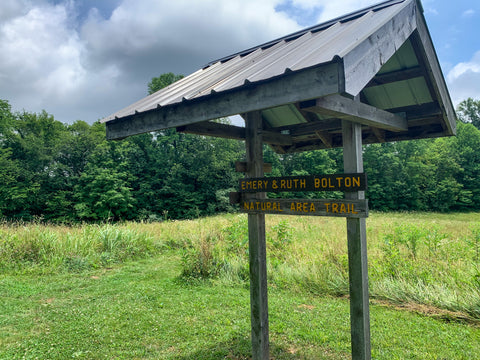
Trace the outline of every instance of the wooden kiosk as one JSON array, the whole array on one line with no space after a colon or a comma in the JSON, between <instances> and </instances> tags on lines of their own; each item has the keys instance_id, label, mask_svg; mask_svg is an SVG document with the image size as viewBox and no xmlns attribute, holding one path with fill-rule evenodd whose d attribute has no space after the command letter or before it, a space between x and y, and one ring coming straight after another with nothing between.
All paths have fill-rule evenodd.
<instances>
[{"instance_id":1,"label":"wooden kiosk","mask_svg":"<svg viewBox=\"0 0 480 360\"><path fill-rule=\"evenodd\" d=\"M246 140L246 163L239 165L251 181L262 179L264 175L263 144L267 144L279 153L286 153L344 147L344 174L363 174L362 144L448 136L455 135L455 114L425 21L420 0L390 0L214 61L187 77L105 118L108 139L119 139L141 133L175 127L179 132ZM333 206L314 216L345 216L347 223L351 318L352 359L371 359L366 234L366 220L368 209L363 188L345 189L344 208L355 210L332 213ZM253 359L269 359L268 306L266 266L265 214L268 207L265 192L258 188L241 194L237 199L261 205L244 205L244 211L248 213L249 233L251 314ZM245 127L222 124L211 120L238 114L245 119ZM270 211L284 206L279 203L270 205ZM299 209L311 209L314 205L300 205ZM355 208L348 208L349 204L357 204Z\"/></svg>"}]
</instances>

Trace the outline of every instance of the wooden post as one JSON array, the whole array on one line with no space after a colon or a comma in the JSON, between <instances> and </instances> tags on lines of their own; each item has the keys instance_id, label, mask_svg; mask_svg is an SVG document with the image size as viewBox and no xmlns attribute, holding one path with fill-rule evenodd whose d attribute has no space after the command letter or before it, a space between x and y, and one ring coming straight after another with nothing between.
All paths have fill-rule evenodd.
<instances>
[{"instance_id":1,"label":"wooden post","mask_svg":"<svg viewBox=\"0 0 480 360\"><path fill-rule=\"evenodd\" d=\"M350 307L352 360L371 360L370 330L369 301L366 236L366 222L365 218L347 218L348 255L349 265ZM344 169L345 173L363 172L362 143L362 135L361 124L343 120L342 125L344 161ZM346 199L354 200L366 198L363 190L355 192L346 193Z\"/></svg>"},{"instance_id":2,"label":"wooden post","mask_svg":"<svg viewBox=\"0 0 480 360\"><path fill-rule=\"evenodd\" d=\"M269 360L269 334L268 311L267 280L266 253L265 220L265 214L248 214L249 251L250 281L251 321L252 360ZM264 177L264 172L262 138L262 118L260 112L252 112L245 115L246 138L246 145L247 177ZM266 193L255 193L246 195L252 198L260 199L266 197Z\"/></svg>"}]
</instances>

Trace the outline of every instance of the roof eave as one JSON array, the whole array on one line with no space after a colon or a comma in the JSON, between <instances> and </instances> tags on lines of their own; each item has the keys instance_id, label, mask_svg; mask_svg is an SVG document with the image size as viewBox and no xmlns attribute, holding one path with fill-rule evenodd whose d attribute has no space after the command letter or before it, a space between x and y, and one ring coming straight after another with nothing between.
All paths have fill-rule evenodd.
<instances>
[{"instance_id":1,"label":"roof eave","mask_svg":"<svg viewBox=\"0 0 480 360\"><path fill-rule=\"evenodd\" d=\"M133 135L205 121L297 102L321 97L332 94L345 92L343 60L335 57L331 62L294 72L288 72L280 76L262 82L246 84L241 87L227 91L216 93L211 93L205 96L181 102L120 118L111 120L106 122L107 134L108 139L121 139Z\"/></svg>"}]
</instances>

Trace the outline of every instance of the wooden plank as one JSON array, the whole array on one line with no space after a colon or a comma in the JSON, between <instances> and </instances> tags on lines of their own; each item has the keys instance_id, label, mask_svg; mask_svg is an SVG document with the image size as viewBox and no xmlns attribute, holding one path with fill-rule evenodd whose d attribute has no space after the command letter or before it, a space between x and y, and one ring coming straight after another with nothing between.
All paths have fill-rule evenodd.
<instances>
[{"instance_id":1,"label":"wooden plank","mask_svg":"<svg viewBox=\"0 0 480 360\"><path fill-rule=\"evenodd\" d=\"M317 175L278 177L247 178L239 180L239 192L296 192L319 191L364 191L367 187L366 173L352 173L350 174L339 174Z\"/></svg>"},{"instance_id":2,"label":"wooden plank","mask_svg":"<svg viewBox=\"0 0 480 360\"><path fill-rule=\"evenodd\" d=\"M252 360L269 360L269 331L268 308L267 276L266 255L265 214L255 213L257 214L248 214L249 256L250 282L251 322ZM246 175L249 178L263 177L263 170L262 119L260 112L254 112L245 114L246 138L246 158L248 165L248 171ZM255 201L265 199L265 193L256 193L252 194L248 194L249 200Z\"/></svg>"},{"instance_id":3,"label":"wooden plank","mask_svg":"<svg viewBox=\"0 0 480 360\"><path fill-rule=\"evenodd\" d=\"M422 13L421 11L417 11L416 20L417 30L412 38L412 43L415 49L420 51L420 55L424 60L427 67L429 78L432 83L439 103L445 115L444 118L444 125L446 128L447 135L456 135L456 114L452 104L448 90L443 76L433 44ZM421 46L416 46L416 44L421 44Z\"/></svg>"},{"instance_id":4,"label":"wooden plank","mask_svg":"<svg viewBox=\"0 0 480 360\"><path fill-rule=\"evenodd\" d=\"M272 214L285 215L308 216L322 216L335 217L358 218L363 218L368 217L368 202L364 200L325 199L249 199L244 200L240 196L240 212L252 214Z\"/></svg>"},{"instance_id":5,"label":"wooden plank","mask_svg":"<svg viewBox=\"0 0 480 360\"><path fill-rule=\"evenodd\" d=\"M291 136L295 137L304 135L311 134L317 131L323 131L336 130L341 129L341 120L337 119L321 120L317 119L316 121L308 123L300 124L292 126L286 126L278 128L279 131L289 131Z\"/></svg>"},{"instance_id":6,"label":"wooden plank","mask_svg":"<svg viewBox=\"0 0 480 360\"><path fill-rule=\"evenodd\" d=\"M399 9L385 24L378 24L379 28L362 41L358 41L353 49L348 49L344 57L345 81L345 92L353 96L358 95L378 72L381 68L401 46L409 37L415 29L415 14L416 8L415 1L405 1L403 5L400 5Z\"/></svg>"},{"instance_id":7,"label":"wooden plank","mask_svg":"<svg viewBox=\"0 0 480 360\"><path fill-rule=\"evenodd\" d=\"M343 75L341 61L337 60L312 68L290 73L262 83L245 85L235 90L213 94L194 100L178 103L129 116L124 118L106 121L107 139L120 139L133 135L163 129L182 126L190 124L253 111L264 109L318 97L343 91Z\"/></svg>"},{"instance_id":8,"label":"wooden plank","mask_svg":"<svg viewBox=\"0 0 480 360\"><path fill-rule=\"evenodd\" d=\"M239 140L245 140L245 129L246 128L232 125L213 122L209 121L197 123L177 127L176 129L178 132L209 136ZM280 132L263 130L262 134L264 143L279 145L293 145L293 140L291 136L282 134Z\"/></svg>"},{"instance_id":9,"label":"wooden plank","mask_svg":"<svg viewBox=\"0 0 480 360\"><path fill-rule=\"evenodd\" d=\"M378 142L383 143L385 143L385 130L380 129L373 127L372 130L373 133L378 141Z\"/></svg>"},{"instance_id":10,"label":"wooden plank","mask_svg":"<svg viewBox=\"0 0 480 360\"><path fill-rule=\"evenodd\" d=\"M316 105L307 109L310 111L325 115L334 116L338 118L351 121L370 126L392 131L408 131L408 124L406 119L399 116L366 104L361 103L340 95L337 94L317 99Z\"/></svg>"},{"instance_id":11,"label":"wooden plank","mask_svg":"<svg viewBox=\"0 0 480 360\"><path fill-rule=\"evenodd\" d=\"M277 145L285 145L289 146L293 144L293 140L292 136L283 134L279 133L281 132L263 130L265 131L262 131L263 142L268 144Z\"/></svg>"},{"instance_id":12,"label":"wooden plank","mask_svg":"<svg viewBox=\"0 0 480 360\"><path fill-rule=\"evenodd\" d=\"M315 131L315 133L318 137L325 145L328 148L332 148L333 144L333 135L326 131Z\"/></svg>"},{"instance_id":13,"label":"wooden plank","mask_svg":"<svg viewBox=\"0 0 480 360\"><path fill-rule=\"evenodd\" d=\"M238 161L236 162L235 163L235 171L238 172L247 173L248 171L248 166L247 162L244 162ZM264 163L263 165L263 169L264 173L271 173L272 171L272 164L270 163Z\"/></svg>"},{"instance_id":14,"label":"wooden plank","mask_svg":"<svg viewBox=\"0 0 480 360\"><path fill-rule=\"evenodd\" d=\"M347 218L347 233L349 268L350 300L351 340L352 352L352 360L371 360L370 325L368 283L368 267L367 252L366 229L366 222L365 218ZM360 124L344 121L342 128L343 134L344 168L344 172L359 172L363 171L362 147L362 130ZM364 200L365 196L363 191L345 193L345 197L352 201Z\"/></svg>"},{"instance_id":15,"label":"wooden plank","mask_svg":"<svg viewBox=\"0 0 480 360\"><path fill-rule=\"evenodd\" d=\"M225 138L237 140L245 140L245 128L237 126L219 123L210 122L209 120L204 122L190 124L178 127L175 129L179 132L192 134Z\"/></svg>"},{"instance_id":16,"label":"wooden plank","mask_svg":"<svg viewBox=\"0 0 480 360\"><path fill-rule=\"evenodd\" d=\"M424 72L420 66L416 66L414 67L390 72L381 74L377 74L366 86L366 88L388 84L394 82L409 80L415 78L423 76Z\"/></svg>"}]
</instances>

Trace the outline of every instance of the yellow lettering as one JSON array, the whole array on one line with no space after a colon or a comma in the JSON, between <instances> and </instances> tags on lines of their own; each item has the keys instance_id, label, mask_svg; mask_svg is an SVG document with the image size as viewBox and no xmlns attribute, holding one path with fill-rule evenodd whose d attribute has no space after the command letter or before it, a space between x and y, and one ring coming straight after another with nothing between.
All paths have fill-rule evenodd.
<instances>
[{"instance_id":1,"label":"yellow lettering","mask_svg":"<svg viewBox=\"0 0 480 360\"><path fill-rule=\"evenodd\" d=\"M283 189L286 187L285 184L286 181L283 179L280 181L280 188Z\"/></svg>"},{"instance_id":2,"label":"yellow lettering","mask_svg":"<svg viewBox=\"0 0 480 360\"><path fill-rule=\"evenodd\" d=\"M345 180L345 186L347 187L351 187L351 179L350 177L346 177Z\"/></svg>"},{"instance_id":3,"label":"yellow lettering","mask_svg":"<svg viewBox=\"0 0 480 360\"><path fill-rule=\"evenodd\" d=\"M294 187L295 188L299 187L297 186L299 179L293 179Z\"/></svg>"},{"instance_id":4,"label":"yellow lettering","mask_svg":"<svg viewBox=\"0 0 480 360\"><path fill-rule=\"evenodd\" d=\"M296 203L292 202L290 208L291 211L295 211L295 204Z\"/></svg>"},{"instance_id":5,"label":"yellow lettering","mask_svg":"<svg viewBox=\"0 0 480 360\"><path fill-rule=\"evenodd\" d=\"M296 210L297 212L301 212L302 210L302 203L297 202L296 205Z\"/></svg>"},{"instance_id":6,"label":"yellow lettering","mask_svg":"<svg viewBox=\"0 0 480 360\"><path fill-rule=\"evenodd\" d=\"M265 180L264 183L264 189L266 189L268 184L268 180Z\"/></svg>"},{"instance_id":7,"label":"yellow lettering","mask_svg":"<svg viewBox=\"0 0 480 360\"><path fill-rule=\"evenodd\" d=\"M340 207L340 213L344 213L348 212L346 210L345 204L342 203Z\"/></svg>"},{"instance_id":8,"label":"yellow lettering","mask_svg":"<svg viewBox=\"0 0 480 360\"><path fill-rule=\"evenodd\" d=\"M341 187L341 185L343 177L338 177L337 179L338 187Z\"/></svg>"},{"instance_id":9,"label":"yellow lettering","mask_svg":"<svg viewBox=\"0 0 480 360\"><path fill-rule=\"evenodd\" d=\"M273 180L272 184L272 188L274 189L278 189L277 180Z\"/></svg>"},{"instance_id":10,"label":"yellow lettering","mask_svg":"<svg viewBox=\"0 0 480 360\"><path fill-rule=\"evenodd\" d=\"M241 189L244 190L245 190L245 183L243 180L241 183Z\"/></svg>"},{"instance_id":11,"label":"yellow lettering","mask_svg":"<svg viewBox=\"0 0 480 360\"><path fill-rule=\"evenodd\" d=\"M272 206L272 203L268 202L266 206L267 206L267 210L270 211Z\"/></svg>"},{"instance_id":12,"label":"yellow lettering","mask_svg":"<svg viewBox=\"0 0 480 360\"><path fill-rule=\"evenodd\" d=\"M251 181L247 181L246 183L246 187L247 189L251 189L252 187L252 182Z\"/></svg>"},{"instance_id":13,"label":"yellow lettering","mask_svg":"<svg viewBox=\"0 0 480 360\"><path fill-rule=\"evenodd\" d=\"M252 181L252 185L253 183L252 188L256 190L257 188L257 182L256 181Z\"/></svg>"},{"instance_id":14,"label":"yellow lettering","mask_svg":"<svg viewBox=\"0 0 480 360\"><path fill-rule=\"evenodd\" d=\"M326 211L327 213L330 212L329 207L331 204L329 203L324 203L324 204L326 207Z\"/></svg>"},{"instance_id":15,"label":"yellow lettering","mask_svg":"<svg viewBox=\"0 0 480 360\"><path fill-rule=\"evenodd\" d=\"M308 207L307 209L308 203L303 203L303 210L302 208L303 212L308 212Z\"/></svg>"},{"instance_id":16,"label":"yellow lettering","mask_svg":"<svg viewBox=\"0 0 480 360\"><path fill-rule=\"evenodd\" d=\"M250 207L248 202L244 202L244 210L249 210Z\"/></svg>"},{"instance_id":17,"label":"yellow lettering","mask_svg":"<svg viewBox=\"0 0 480 360\"><path fill-rule=\"evenodd\" d=\"M312 212L315 212L315 208L314 203L310 203L310 210L308 211Z\"/></svg>"},{"instance_id":18,"label":"yellow lettering","mask_svg":"<svg viewBox=\"0 0 480 360\"><path fill-rule=\"evenodd\" d=\"M315 178L314 181L314 186L315 188L319 188L320 186L320 180L319 178Z\"/></svg>"},{"instance_id":19,"label":"yellow lettering","mask_svg":"<svg viewBox=\"0 0 480 360\"><path fill-rule=\"evenodd\" d=\"M260 203L261 202L256 202L256 209L259 210L260 208L259 209Z\"/></svg>"},{"instance_id":20,"label":"yellow lettering","mask_svg":"<svg viewBox=\"0 0 480 360\"><path fill-rule=\"evenodd\" d=\"M322 180L322 187L325 188L328 186L328 180L329 179L325 178L320 179Z\"/></svg>"},{"instance_id":21,"label":"yellow lettering","mask_svg":"<svg viewBox=\"0 0 480 360\"><path fill-rule=\"evenodd\" d=\"M300 182L300 187L302 188L306 188L306 179L301 179Z\"/></svg>"},{"instance_id":22,"label":"yellow lettering","mask_svg":"<svg viewBox=\"0 0 480 360\"><path fill-rule=\"evenodd\" d=\"M355 177L353 178L352 179L354 188L355 187L360 187L360 177Z\"/></svg>"},{"instance_id":23,"label":"yellow lettering","mask_svg":"<svg viewBox=\"0 0 480 360\"><path fill-rule=\"evenodd\" d=\"M335 188L335 185L332 184L332 179L330 178L328 178L329 187L331 188Z\"/></svg>"},{"instance_id":24,"label":"yellow lettering","mask_svg":"<svg viewBox=\"0 0 480 360\"><path fill-rule=\"evenodd\" d=\"M354 208L354 204L351 204L351 213L356 214L358 214L358 212L355 212Z\"/></svg>"},{"instance_id":25,"label":"yellow lettering","mask_svg":"<svg viewBox=\"0 0 480 360\"><path fill-rule=\"evenodd\" d=\"M332 203L332 213L338 213L338 203Z\"/></svg>"}]
</instances>

